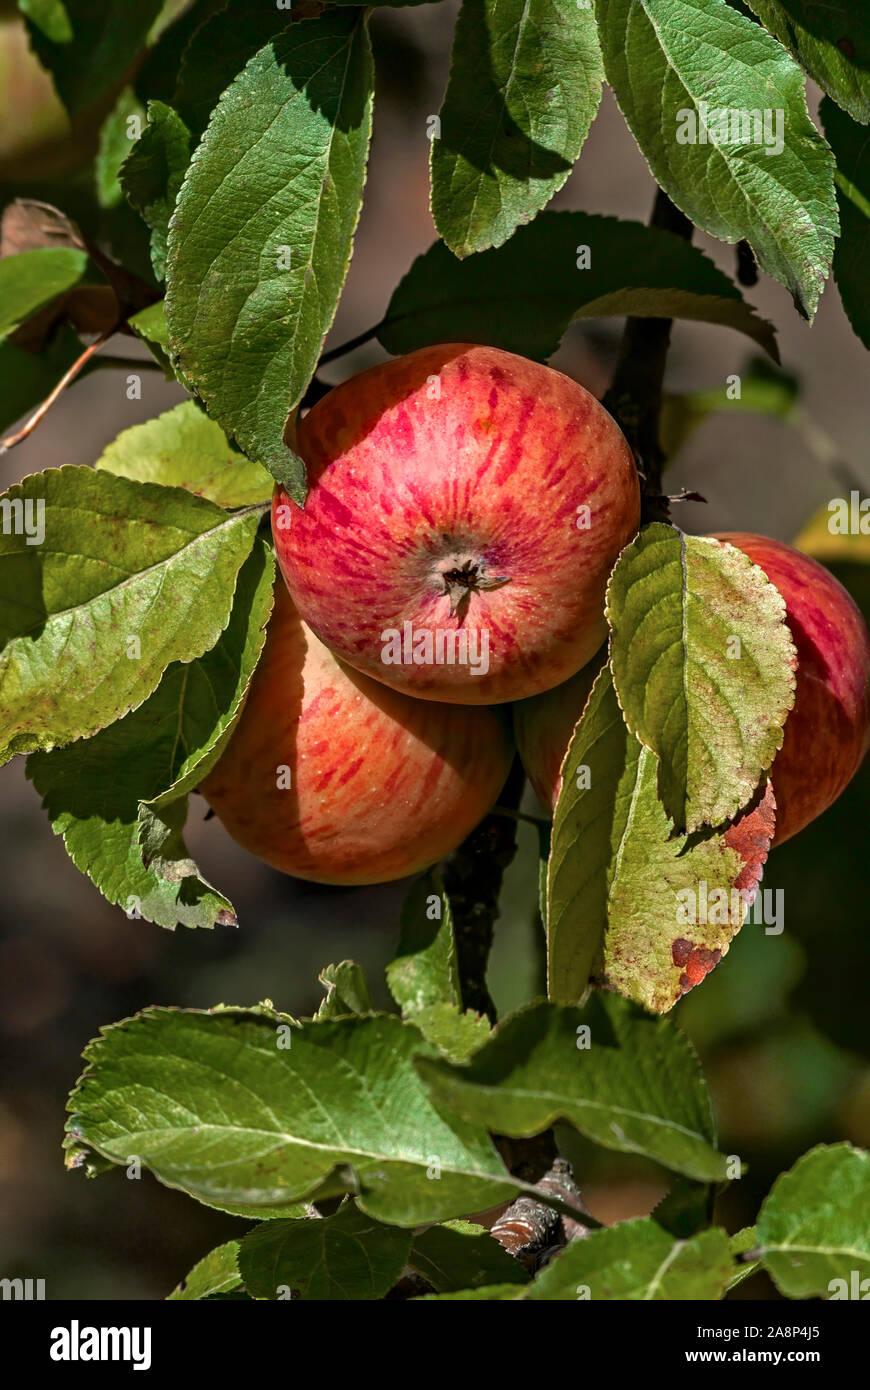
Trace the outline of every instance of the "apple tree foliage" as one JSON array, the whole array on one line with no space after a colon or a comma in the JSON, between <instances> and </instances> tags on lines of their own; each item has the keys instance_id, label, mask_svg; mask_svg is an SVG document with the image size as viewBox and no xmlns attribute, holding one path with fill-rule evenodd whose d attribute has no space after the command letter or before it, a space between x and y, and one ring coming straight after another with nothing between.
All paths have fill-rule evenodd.
<instances>
[{"instance_id":1,"label":"apple tree foliage","mask_svg":"<svg viewBox=\"0 0 870 1390\"><path fill-rule=\"evenodd\" d=\"M294 1019L273 1008L151 1009L103 1030L68 1105L67 1163L97 1173L136 1157L159 1180L250 1222L245 1234L204 1256L171 1298L380 1299L412 1270L427 1298L552 1299L718 1299L760 1265L787 1297L826 1296L832 1279L870 1273L870 1155L843 1143L814 1148L776 1181L751 1230L732 1237L713 1219L713 1191L741 1174L739 1157L719 1151L709 1092L690 1043L666 1014L679 995L680 966L672 957L674 892L703 880L727 889L757 887L776 815L764 783L792 701L794 655L779 594L739 552L652 518L618 560L608 588L609 652L570 746L551 836L542 833L541 907L548 943L548 993L497 1023L464 1007L450 899L436 870L411 889L387 977L396 1013L373 1012L361 968L348 961L323 970L325 998L316 1018ZM51 467L4 494L0 578L0 727L4 760L18 754L73 862L119 910L171 929L235 923L231 901L201 876L182 839L188 800L231 736L263 644L276 570L266 522L275 478L303 501L306 473L285 424L308 400L346 276L364 193L376 85L369 30L378 13L343 1L195 0L168 18L157 0L19 0L35 50L72 116L97 97L109 98L89 197L6 205L0 250L0 426L7 430L61 382L94 369L84 344L116 332L137 338L189 399L118 436L91 468ZM694 226L745 249L811 322L831 268L855 333L870 347L865 268L870 250L870 26L853 4L771 0L462 0L443 105L431 128L431 199L439 239L406 270L368 336L394 355L443 340L478 341L546 361L576 318L688 319L738 331L776 363L776 334L730 277L674 229L546 206L579 159L607 82L659 187ZM651 1158L698 1198L677 1223L667 1201L650 1216L606 1229L575 1209L589 1230L534 1276L467 1216L524 1195L559 1204L512 1172L492 1136L528 1139L560 1121L603 1148ZM676 140L681 111L780 111L783 146L774 177L764 146ZM798 409L789 381L758 362L739 405L794 420ZM672 452L722 396L666 399L661 442ZM732 910L703 943L719 959L744 919ZM749 659L710 669L726 635L739 638ZM806 110L805 76L824 87L820 131ZM18 520L43 515L39 544ZM733 833L750 808L754 835Z\"/></svg>"}]
</instances>

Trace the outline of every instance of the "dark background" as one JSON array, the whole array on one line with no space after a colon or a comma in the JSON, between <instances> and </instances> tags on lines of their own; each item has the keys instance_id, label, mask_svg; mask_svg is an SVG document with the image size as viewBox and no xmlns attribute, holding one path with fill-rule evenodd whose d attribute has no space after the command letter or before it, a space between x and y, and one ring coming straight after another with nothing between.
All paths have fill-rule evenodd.
<instances>
[{"instance_id":1,"label":"dark background","mask_svg":"<svg viewBox=\"0 0 870 1390\"><path fill-rule=\"evenodd\" d=\"M65 1098L79 1074L79 1052L100 1027L151 1003L206 1007L219 1002L250 1004L266 997L295 1015L313 1011L322 994L316 975L325 964L352 956L365 966L377 1004L388 1005L382 969L395 950L399 908L408 884L353 890L322 888L280 876L239 851L193 797L187 843L206 874L235 902L240 928L171 934L144 922L131 922L76 871L50 829L18 758L0 778L0 874L3 934L0 944L0 1275L46 1278L48 1298L162 1298L208 1248L245 1227L157 1184L113 1172L95 1181L64 1171L60 1150ZM821 821L771 857L764 887L785 889L785 932L779 937L747 925L721 967L675 1013L699 1047L713 1093L724 1151L742 1155L750 1171L723 1199L719 1212L732 1231L751 1221L774 1176L815 1142L843 1139L870 1144L870 1076L865 999L869 960L864 841L870 813L870 769ZM783 423L745 414L714 415L693 437L667 474L671 489L698 488L709 503L683 505L675 519L689 530L749 529L790 541L819 505L855 486L868 493L866 356L846 321L832 285L811 330L799 320L784 289L766 280L747 295L779 327L784 366L801 379L803 406L817 433L815 446ZM428 205L426 117L439 111L456 5L447 3L375 15L372 26L381 77L369 185L350 275L330 343L340 343L380 318L397 278L435 237ZM124 372L101 372L75 385L26 444L0 460L0 486L48 466L92 463L118 431L168 408L182 393L155 373L143 373L143 400L127 401ZM608 94L578 166L554 205L645 219L652 205L654 183ZM542 989L543 949L535 916L535 834L523 827L518 858L509 873L490 971L492 993L502 1012ZM653 1165L605 1153L570 1135L565 1140L590 1209L605 1222L646 1213L665 1191L669 1178ZM723 388L728 373L746 371L752 344L728 330L679 323L674 330L667 385L671 392ZM622 323L606 320L573 326L553 363L601 396L609 382ZM383 355L372 345L329 369L335 381ZM699 235L696 240L731 274L734 251ZM860 566L841 573L857 595L869 586ZM744 1287L747 1294L770 1296L772 1287L762 1275Z\"/></svg>"}]
</instances>

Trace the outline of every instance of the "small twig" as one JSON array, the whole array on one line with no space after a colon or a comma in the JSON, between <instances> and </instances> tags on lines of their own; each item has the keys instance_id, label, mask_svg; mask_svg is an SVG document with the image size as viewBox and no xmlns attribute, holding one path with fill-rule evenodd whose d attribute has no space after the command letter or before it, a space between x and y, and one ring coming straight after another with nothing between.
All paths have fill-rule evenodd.
<instances>
[{"instance_id":1,"label":"small twig","mask_svg":"<svg viewBox=\"0 0 870 1390\"><path fill-rule=\"evenodd\" d=\"M707 503L708 499L697 491L683 489L677 494L656 494L646 493L647 501L653 502L657 501L662 502L673 503L690 501L694 502Z\"/></svg>"},{"instance_id":2,"label":"small twig","mask_svg":"<svg viewBox=\"0 0 870 1390\"><path fill-rule=\"evenodd\" d=\"M52 391L18 432L0 441L0 453L4 453L25 440L39 424L66 389L79 374L87 363L118 329L116 324L88 346L56 385Z\"/></svg>"},{"instance_id":3,"label":"small twig","mask_svg":"<svg viewBox=\"0 0 870 1390\"><path fill-rule=\"evenodd\" d=\"M319 360L318 368L364 345L375 338L383 325L383 320L344 343L322 354Z\"/></svg>"}]
</instances>

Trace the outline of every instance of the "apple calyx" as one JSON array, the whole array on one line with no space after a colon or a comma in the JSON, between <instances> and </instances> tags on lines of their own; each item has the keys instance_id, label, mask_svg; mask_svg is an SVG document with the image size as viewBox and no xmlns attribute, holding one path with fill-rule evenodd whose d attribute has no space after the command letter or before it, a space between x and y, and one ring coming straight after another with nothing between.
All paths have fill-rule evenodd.
<instances>
[{"instance_id":1,"label":"apple calyx","mask_svg":"<svg viewBox=\"0 0 870 1390\"><path fill-rule=\"evenodd\" d=\"M443 591L450 599L450 616L457 616L461 621L467 610L472 593L493 590L511 582L511 576L491 576L486 573L486 561L480 557L465 555L452 555L439 564L436 571L438 579L443 583Z\"/></svg>"}]
</instances>

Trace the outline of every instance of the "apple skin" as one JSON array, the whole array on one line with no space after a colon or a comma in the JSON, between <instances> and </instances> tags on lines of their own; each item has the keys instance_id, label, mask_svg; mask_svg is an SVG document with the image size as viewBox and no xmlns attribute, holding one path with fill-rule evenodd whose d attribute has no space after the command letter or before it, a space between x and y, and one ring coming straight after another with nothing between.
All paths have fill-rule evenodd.
<instances>
[{"instance_id":1,"label":"apple skin","mask_svg":"<svg viewBox=\"0 0 870 1390\"><path fill-rule=\"evenodd\" d=\"M785 724L783 745L772 764L771 779L776 802L776 828L773 845L784 843L826 810L836 800L857 772L870 743L870 635L858 606L830 572L812 558L779 541L745 533L721 533L714 538L732 544L762 568L786 602L787 619L798 654L795 702ZM515 705L513 716L518 749L529 779L545 807L554 809L561 783L560 768L575 725L582 712L600 663L594 662L556 690Z\"/></svg>"},{"instance_id":2,"label":"apple skin","mask_svg":"<svg viewBox=\"0 0 870 1390\"><path fill-rule=\"evenodd\" d=\"M561 786L561 767L577 722L584 709L601 666L606 658L606 650L602 649L601 653L564 683L538 695L515 703L512 708L514 734L520 758L532 787L544 807L553 813Z\"/></svg>"},{"instance_id":3,"label":"apple skin","mask_svg":"<svg viewBox=\"0 0 870 1390\"><path fill-rule=\"evenodd\" d=\"M772 764L771 777L777 805L776 845L789 839L826 810L838 798L858 770L870 742L870 633L861 613L851 596L826 568L812 558L779 541L748 533L721 533L715 538L733 544L761 568L785 600L788 623L798 654L795 703L786 720L783 745Z\"/></svg>"},{"instance_id":4,"label":"apple skin","mask_svg":"<svg viewBox=\"0 0 870 1390\"><path fill-rule=\"evenodd\" d=\"M233 839L270 866L295 876L327 884L357 885L390 881L425 869L455 849L493 805L507 777L515 750L502 711L455 707L412 699L367 678L338 661L302 622L280 581L265 644L241 717L222 756L199 788ZM278 768L289 766L291 787L278 787Z\"/></svg>"},{"instance_id":5,"label":"apple skin","mask_svg":"<svg viewBox=\"0 0 870 1390\"><path fill-rule=\"evenodd\" d=\"M273 498L273 531L281 571L302 618L337 655L371 677L413 695L437 701L490 704L521 698L559 684L589 660L605 637L604 601L607 578L620 551L635 533L639 520L639 488L632 454L619 428L597 400L576 382L549 368L498 349L464 344L432 346L372 368L331 390L300 422L296 444L309 469L310 491L303 511L278 485ZM465 632L470 643L488 641L488 670L474 674L471 663L384 664L385 632L404 633L408 622L412 634Z\"/></svg>"}]
</instances>

